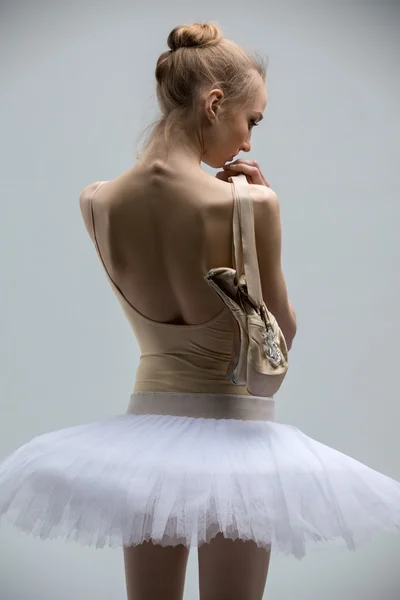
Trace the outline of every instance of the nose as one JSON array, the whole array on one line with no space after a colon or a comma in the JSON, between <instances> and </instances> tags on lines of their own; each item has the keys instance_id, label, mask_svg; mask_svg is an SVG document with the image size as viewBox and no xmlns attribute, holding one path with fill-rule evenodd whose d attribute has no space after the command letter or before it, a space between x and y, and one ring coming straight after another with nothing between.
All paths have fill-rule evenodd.
<instances>
[{"instance_id":1,"label":"nose","mask_svg":"<svg viewBox=\"0 0 400 600\"><path fill-rule=\"evenodd\" d=\"M251 148L251 145L249 140L248 140L242 144L240 148L240 151L247 152L249 152Z\"/></svg>"}]
</instances>

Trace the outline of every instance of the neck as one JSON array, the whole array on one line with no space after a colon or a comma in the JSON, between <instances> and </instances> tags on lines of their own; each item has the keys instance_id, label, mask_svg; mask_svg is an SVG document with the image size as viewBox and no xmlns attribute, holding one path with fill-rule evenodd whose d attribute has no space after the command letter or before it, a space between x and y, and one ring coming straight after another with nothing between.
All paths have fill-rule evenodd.
<instances>
[{"instance_id":1,"label":"neck","mask_svg":"<svg viewBox=\"0 0 400 600\"><path fill-rule=\"evenodd\" d=\"M164 138L164 127L159 127L152 136L148 144L146 144L144 151L140 153L139 158L140 162L152 162L155 160L160 160L168 164L172 164L176 163L195 166L200 166L202 154L200 149L200 145L194 135L189 136L188 133L179 128L171 129L169 135L167 143Z\"/></svg>"}]
</instances>

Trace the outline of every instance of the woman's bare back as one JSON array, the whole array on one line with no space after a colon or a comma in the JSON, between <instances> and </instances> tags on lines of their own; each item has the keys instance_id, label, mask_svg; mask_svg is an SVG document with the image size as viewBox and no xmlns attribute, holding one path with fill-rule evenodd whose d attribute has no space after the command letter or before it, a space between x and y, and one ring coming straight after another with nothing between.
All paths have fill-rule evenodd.
<instances>
[{"instance_id":1,"label":"woman's bare back","mask_svg":"<svg viewBox=\"0 0 400 600\"><path fill-rule=\"evenodd\" d=\"M99 248L107 269L128 300L140 313L155 321L178 324L198 324L209 320L221 310L221 301L208 286L203 277L209 268L221 266L232 266L232 223L233 203L231 185L208 174L200 168L186 168L181 171L158 161L148 165L137 165L101 187L96 194L93 203L95 226L101 240L109 240ZM88 227L88 209L81 201L82 212Z\"/></svg>"}]
</instances>

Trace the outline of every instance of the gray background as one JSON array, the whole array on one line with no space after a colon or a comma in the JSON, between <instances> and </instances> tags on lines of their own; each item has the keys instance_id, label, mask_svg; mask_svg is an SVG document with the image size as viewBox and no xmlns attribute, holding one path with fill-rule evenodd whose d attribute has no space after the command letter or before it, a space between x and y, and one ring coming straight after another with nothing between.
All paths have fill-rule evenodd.
<instances>
[{"instance_id":1,"label":"gray background","mask_svg":"<svg viewBox=\"0 0 400 600\"><path fill-rule=\"evenodd\" d=\"M400 289L398 273L400 209L398 187L400 123L399 116L399 3L378 2L218 2L101 2L2 2L0 6L1 197L0 394L1 410L0 458L41 433L125 412L139 357L138 347L109 286L83 225L78 204L80 190L92 181L111 179L133 164L137 137L156 114L153 74L158 55L166 49L167 34L177 24L203 20L217 21L228 37L269 57L267 80L269 100L263 124L254 131L251 158L257 159L282 205L284 269L290 297L298 315L298 334L291 353L291 371L277 399L279 421L295 424L307 434L400 481L398 354ZM59 541L41 541L4 526L0 532L0 600L125 599L122 551L89 549ZM265 597L280 600L386 600L400 598L399 536L383 534L354 554L344 549L330 549L310 554L302 562L273 554ZM190 555L185 600L198 599L196 553Z\"/></svg>"}]
</instances>

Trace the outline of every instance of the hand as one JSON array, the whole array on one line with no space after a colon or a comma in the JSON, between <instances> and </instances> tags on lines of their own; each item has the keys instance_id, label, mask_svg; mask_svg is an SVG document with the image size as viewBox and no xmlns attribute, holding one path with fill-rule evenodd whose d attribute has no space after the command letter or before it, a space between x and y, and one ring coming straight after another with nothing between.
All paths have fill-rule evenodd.
<instances>
[{"instance_id":1,"label":"hand","mask_svg":"<svg viewBox=\"0 0 400 600\"><path fill-rule=\"evenodd\" d=\"M223 171L219 171L216 175L217 178L228 182L232 176L242 173L246 175L247 180L249 184L255 184L270 187L269 183L266 179L256 161L237 159L237 160L229 164L224 165Z\"/></svg>"}]
</instances>

